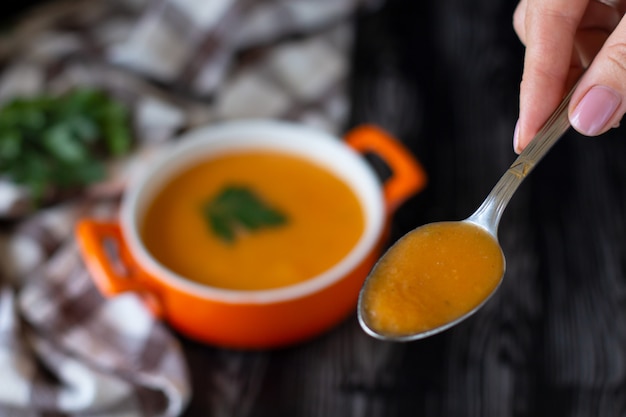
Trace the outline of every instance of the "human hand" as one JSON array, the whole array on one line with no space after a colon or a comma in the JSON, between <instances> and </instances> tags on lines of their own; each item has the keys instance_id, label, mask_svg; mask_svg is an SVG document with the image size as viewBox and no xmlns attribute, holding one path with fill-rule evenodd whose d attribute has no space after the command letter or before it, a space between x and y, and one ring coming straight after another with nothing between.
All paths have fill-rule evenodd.
<instances>
[{"instance_id":1,"label":"human hand","mask_svg":"<svg viewBox=\"0 0 626 417\"><path fill-rule=\"evenodd\" d=\"M524 149L558 105L565 93L585 71L571 99L569 110L569 118L572 125L581 134L595 136L617 126L626 110L626 19L622 18L626 9L626 0L521 0L515 11L513 24L517 34L526 47L523 74L520 90L520 111L514 137L514 149L518 153Z\"/></svg>"}]
</instances>

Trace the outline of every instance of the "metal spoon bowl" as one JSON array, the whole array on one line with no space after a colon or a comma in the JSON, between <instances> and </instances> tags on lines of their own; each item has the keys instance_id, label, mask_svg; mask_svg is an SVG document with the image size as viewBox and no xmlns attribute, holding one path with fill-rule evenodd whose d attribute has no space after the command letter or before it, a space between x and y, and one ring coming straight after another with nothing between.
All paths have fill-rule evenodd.
<instances>
[{"instance_id":1,"label":"metal spoon bowl","mask_svg":"<svg viewBox=\"0 0 626 417\"><path fill-rule=\"evenodd\" d=\"M500 179L477 210L470 216L461 222L471 223L482 228L490 234L497 244L498 226L502 215L509 201L521 183L558 140L570 127L568 116L568 106L575 87L574 86L531 142L518 157ZM360 325L367 334L379 339L389 341L410 341L424 338L443 331L459 323L472 315L482 307L498 288L499 284L474 308L470 311L445 323L429 329L410 334L397 335L384 333L372 327L368 321L366 308L364 300L369 290L368 284L380 265L380 260L374 267L366 279L359 295L358 308L358 316ZM403 245L404 237L393 245ZM407 234L419 233L419 227ZM500 279L500 283L504 277L504 268ZM392 246L381 259L388 255Z\"/></svg>"}]
</instances>

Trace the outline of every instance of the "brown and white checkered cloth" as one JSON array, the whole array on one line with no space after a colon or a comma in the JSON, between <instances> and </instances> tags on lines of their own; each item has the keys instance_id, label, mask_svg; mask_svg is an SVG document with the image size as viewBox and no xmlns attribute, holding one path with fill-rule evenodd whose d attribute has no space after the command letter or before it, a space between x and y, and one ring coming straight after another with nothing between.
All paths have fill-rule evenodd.
<instances>
[{"instance_id":1,"label":"brown and white checkered cloth","mask_svg":"<svg viewBox=\"0 0 626 417\"><path fill-rule=\"evenodd\" d=\"M0 376L0 416L174 416L182 413L192 393L184 356L175 334L165 325L154 320L135 295L129 294L106 300L95 289L74 244L73 226L81 215L114 218L128 178L180 132L220 120L242 118L277 118L295 120L333 132L341 131L349 108L345 88L351 39L351 18L357 9L373 9L380 1L350 0L60 0L26 15L7 36L0 37L0 103L12 98L42 93L60 93L78 85L101 87L125 102L130 107L137 145L130 157L110 162L108 178L70 199L60 200L39 211L30 210L27 192L0 177Z\"/></svg>"}]
</instances>

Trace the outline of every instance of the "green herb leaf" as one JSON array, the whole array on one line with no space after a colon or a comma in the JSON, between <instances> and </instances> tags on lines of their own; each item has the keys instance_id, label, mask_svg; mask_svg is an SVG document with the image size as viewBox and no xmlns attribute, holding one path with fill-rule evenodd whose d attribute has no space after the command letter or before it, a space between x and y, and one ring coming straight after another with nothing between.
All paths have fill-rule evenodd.
<instances>
[{"instance_id":1,"label":"green herb leaf","mask_svg":"<svg viewBox=\"0 0 626 417\"><path fill-rule=\"evenodd\" d=\"M52 127L45 132L43 132L42 138L43 144L52 157L65 161L79 161L84 159L87 155L87 151L84 146L80 143L72 133L68 125L63 123Z\"/></svg>"},{"instance_id":2,"label":"green herb leaf","mask_svg":"<svg viewBox=\"0 0 626 417\"><path fill-rule=\"evenodd\" d=\"M287 220L285 215L264 203L260 197L244 186L232 185L225 187L212 199L203 206L204 216L213 232L222 240L230 243L234 242L238 233L254 231L263 228L283 225Z\"/></svg>"}]
</instances>

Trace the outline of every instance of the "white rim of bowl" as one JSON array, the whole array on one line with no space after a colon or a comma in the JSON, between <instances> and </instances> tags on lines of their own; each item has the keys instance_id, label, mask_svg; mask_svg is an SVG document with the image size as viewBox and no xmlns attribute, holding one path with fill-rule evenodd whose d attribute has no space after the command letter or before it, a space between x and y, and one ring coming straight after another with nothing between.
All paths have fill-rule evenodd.
<instances>
[{"instance_id":1,"label":"white rim of bowl","mask_svg":"<svg viewBox=\"0 0 626 417\"><path fill-rule=\"evenodd\" d=\"M271 120L240 120L218 123L196 129L181 136L151 164L133 179L124 196L120 212L120 222L125 242L136 261L148 274L182 291L206 298L223 302L245 304L263 304L281 302L300 298L319 291L332 285L353 271L375 247L382 234L386 214L380 180L362 156L333 135L296 123ZM209 286L195 282L172 271L161 264L147 251L140 239L139 227L142 211L160 186L188 164L192 160L202 160L206 154L216 155L214 151L204 153L197 150L210 144L228 153L238 149L249 149L250 144L263 137L263 144L256 144L257 148L273 149L301 155L326 165L335 174L348 181L351 188L358 197L365 215L365 228L360 239L350 252L338 263L324 272L304 281L284 287L260 290L236 290ZM304 150L314 147L318 152L331 149L333 158L341 158L342 164L330 166L318 156ZM351 179L347 177L347 169L356 170ZM294 137L301 141L301 145L295 145ZM288 146L282 143L289 138ZM240 141L233 145L232 140ZM228 138L228 145L223 141Z\"/></svg>"}]
</instances>

